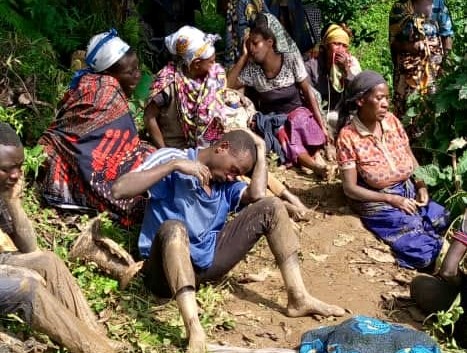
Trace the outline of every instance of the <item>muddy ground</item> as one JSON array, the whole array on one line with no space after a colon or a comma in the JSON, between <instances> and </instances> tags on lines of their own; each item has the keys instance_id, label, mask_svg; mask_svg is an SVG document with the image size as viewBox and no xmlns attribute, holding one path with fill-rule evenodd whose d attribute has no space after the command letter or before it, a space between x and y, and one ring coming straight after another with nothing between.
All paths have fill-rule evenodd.
<instances>
[{"instance_id":1,"label":"muddy ground","mask_svg":"<svg viewBox=\"0 0 467 353\"><path fill-rule=\"evenodd\" d=\"M287 171L284 176L291 190L297 194L307 206L316 209L311 221L295 223L294 226L299 235L301 243L301 257L304 280L313 295L320 299L346 308L348 312L346 316L339 318L308 317L304 318L289 318L282 313L286 303L286 293L280 275L265 241L258 244L245 260L234 269L230 282L233 288L231 297L227 300L226 311L235 318L236 326L233 330L216 332L216 337L211 337L211 342L233 346L256 348L274 347L293 348L299 343L301 334L310 329L325 325L336 324L356 314L361 314L398 322L421 328L422 315L409 298L408 284L415 272L402 269L395 265L387 247L376 239L371 233L364 229L358 218L347 205L340 182L336 181L329 184L314 182L311 176L293 171Z\"/></svg>"}]
</instances>

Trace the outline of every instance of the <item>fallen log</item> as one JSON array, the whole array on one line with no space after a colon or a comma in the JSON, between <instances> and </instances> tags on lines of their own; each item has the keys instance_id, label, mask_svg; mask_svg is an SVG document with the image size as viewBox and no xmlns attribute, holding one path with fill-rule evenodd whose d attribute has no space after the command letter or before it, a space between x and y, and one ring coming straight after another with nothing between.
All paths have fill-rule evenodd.
<instances>
[{"instance_id":1,"label":"fallen log","mask_svg":"<svg viewBox=\"0 0 467 353\"><path fill-rule=\"evenodd\" d=\"M24 342L13 336L7 333L0 331L0 353L41 353L46 351L47 345L36 341L33 337Z\"/></svg>"}]
</instances>

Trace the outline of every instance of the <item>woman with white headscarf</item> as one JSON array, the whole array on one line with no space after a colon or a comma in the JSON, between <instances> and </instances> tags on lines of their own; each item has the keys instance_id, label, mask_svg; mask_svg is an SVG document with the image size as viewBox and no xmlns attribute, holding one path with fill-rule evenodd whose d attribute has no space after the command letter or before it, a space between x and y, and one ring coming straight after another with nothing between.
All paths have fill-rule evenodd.
<instances>
[{"instance_id":1,"label":"woman with white headscarf","mask_svg":"<svg viewBox=\"0 0 467 353\"><path fill-rule=\"evenodd\" d=\"M45 166L45 175L43 181L43 194L49 204L64 209L95 209L99 211L108 211L110 215L127 225L141 217L145 202L142 197L126 200L116 200L112 197L110 189L114 181L121 175L137 167L153 149L139 139L137 130L129 109L128 99L135 88L140 78L138 58L128 45L118 35L113 29L95 36L89 42L86 55L87 68L75 73L69 88L61 102L57 117L41 138L39 142L44 148L48 156Z\"/></svg>"},{"instance_id":2,"label":"woman with white headscarf","mask_svg":"<svg viewBox=\"0 0 467 353\"><path fill-rule=\"evenodd\" d=\"M196 28L189 26L183 26L179 30L165 38L165 44L169 51L176 58L175 62L170 62L162 69L158 73L152 85L149 101L144 114L145 125L152 140L158 148L165 147L184 147L207 146L220 139L224 132L223 98L226 86L226 75L223 67L215 61L215 50L214 43L221 37L211 34L207 34Z\"/></svg>"},{"instance_id":3,"label":"woman with white headscarf","mask_svg":"<svg viewBox=\"0 0 467 353\"><path fill-rule=\"evenodd\" d=\"M176 58L176 62L170 62L156 76L144 114L145 125L153 143L159 148L168 147L183 149L190 147L202 147L210 145L220 139L226 130L230 127L225 107L230 104L228 94L233 94L241 100L237 103L241 107L243 99L248 99L236 91L230 90L226 96L226 77L224 69L221 65L215 62L215 53L214 42L220 37L216 35L206 34L198 29L190 26L185 26L165 38L167 48ZM286 205L292 217L297 220L307 219L309 211L305 205L271 174L268 175L268 186L272 193L286 201Z\"/></svg>"}]
</instances>

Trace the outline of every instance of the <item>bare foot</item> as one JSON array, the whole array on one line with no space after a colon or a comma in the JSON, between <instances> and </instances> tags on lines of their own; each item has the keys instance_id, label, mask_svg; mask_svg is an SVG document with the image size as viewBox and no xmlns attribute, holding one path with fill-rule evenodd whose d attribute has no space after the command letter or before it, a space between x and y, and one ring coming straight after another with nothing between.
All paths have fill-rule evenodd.
<instances>
[{"instance_id":1,"label":"bare foot","mask_svg":"<svg viewBox=\"0 0 467 353\"><path fill-rule=\"evenodd\" d=\"M302 221L308 221L312 219L313 214L313 210L306 207L305 206L301 207L296 206L290 203L291 202L284 201L284 204L287 210L289 215L293 220L297 222Z\"/></svg>"},{"instance_id":2,"label":"bare foot","mask_svg":"<svg viewBox=\"0 0 467 353\"><path fill-rule=\"evenodd\" d=\"M328 304L315 298L310 295L308 295L300 299L289 300L286 313L290 317L301 317L315 314L325 316L325 317L332 316L341 316L345 315L345 309L335 305Z\"/></svg>"},{"instance_id":3,"label":"bare foot","mask_svg":"<svg viewBox=\"0 0 467 353\"><path fill-rule=\"evenodd\" d=\"M189 341L187 349L187 353L206 353L207 351L206 341L206 337L203 329L199 322L192 322L189 331L187 332L188 336L188 341Z\"/></svg>"}]
</instances>

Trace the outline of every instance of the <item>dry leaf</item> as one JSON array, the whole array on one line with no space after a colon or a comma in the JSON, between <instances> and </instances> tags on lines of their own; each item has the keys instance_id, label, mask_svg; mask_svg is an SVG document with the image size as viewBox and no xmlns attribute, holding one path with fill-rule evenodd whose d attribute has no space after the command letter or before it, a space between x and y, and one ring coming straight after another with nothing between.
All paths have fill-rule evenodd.
<instances>
[{"instance_id":1,"label":"dry leaf","mask_svg":"<svg viewBox=\"0 0 467 353\"><path fill-rule=\"evenodd\" d=\"M345 246L354 240L354 237L355 236L342 233L340 234L338 234L338 238L333 240L333 245L339 247Z\"/></svg>"},{"instance_id":2,"label":"dry leaf","mask_svg":"<svg viewBox=\"0 0 467 353\"><path fill-rule=\"evenodd\" d=\"M329 255L327 254L322 254L318 255L313 253L310 253L310 255L311 259L317 262L322 262L326 260Z\"/></svg>"},{"instance_id":3,"label":"dry leaf","mask_svg":"<svg viewBox=\"0 0 467 353\"><path fill-rule=\"evenodd\" d=\"M383 263L394 263L395 261L394 257L389 253L386 253L380 250L371 248L365 248L363 251L368 257L378 262Z\"/></svg>"}]
</instances>

